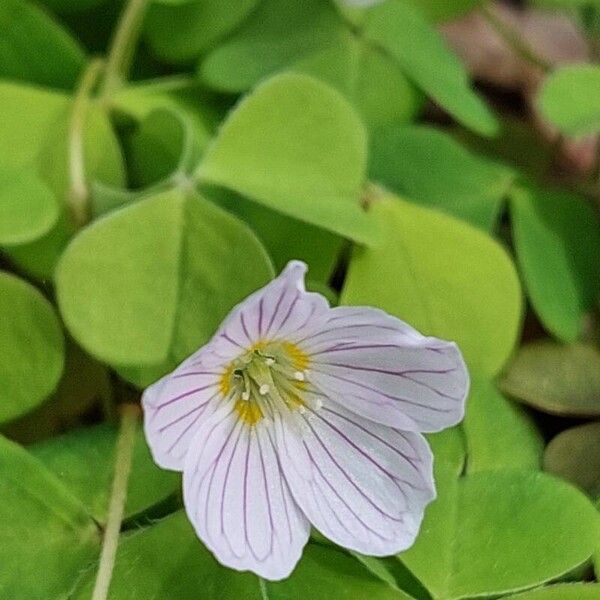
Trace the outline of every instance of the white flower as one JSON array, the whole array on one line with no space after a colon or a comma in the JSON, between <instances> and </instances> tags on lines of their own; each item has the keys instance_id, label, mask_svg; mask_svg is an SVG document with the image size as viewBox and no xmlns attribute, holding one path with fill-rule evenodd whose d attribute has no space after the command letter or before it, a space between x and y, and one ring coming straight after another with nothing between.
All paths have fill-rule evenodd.
<instances>
[{"instance_id":1,"label":"white flower","mask_svg":"<svg viewBox=\"0 0 600 600\"><path fill-rule=\"evenodd\" d=\"M143 397L146 435L156 462L164 468L183 471L185 509L199 536L222 564L240 570L250 570L273 581L290 575L307 541L311 524L337 544L371 556L392 555L411 546L418 532L425 506L435 497L431 451L420 432L434 432L458 423L462 419L469 378L457 345L422 335L401 321L377 309L361 307L330 308L324 296L304 291L305 264L294 260L276 279L234 308L212 340L170 374L146 390Z\"/></svg>"}]
</instances>

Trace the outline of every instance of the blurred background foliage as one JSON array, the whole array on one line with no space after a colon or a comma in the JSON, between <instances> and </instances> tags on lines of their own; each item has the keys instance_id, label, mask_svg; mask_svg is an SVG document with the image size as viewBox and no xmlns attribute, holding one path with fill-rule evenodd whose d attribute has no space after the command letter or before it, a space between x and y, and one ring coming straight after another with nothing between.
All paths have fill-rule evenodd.
<instances>
[{"instance_id":1,"label":"blurred background foliage","mask_svg":"<svg viewBox=\"0 0 600 600\"><path fill-rule=\"evenodd\" d=\"M0 501L0 597L14 600L90 598L105 530L118 445L141 391L207 341L229 309L296 257L309 263L309 288L325 294L332 303L380 306L428 334L458 341L474 379L463 425L429 437L435 453L438 499L430 506L416 546L394 558L351 556L315 533L295 574L277 585L221 568L195 537L181 510L179 476L155 468L136 420L130 421L131 470L110 599L291 598L455 599L480 597L555 600L598 598L600 475L600 160L600 2L596 0L533 0L526 2L467 0L389 0L367 9L325 0L5 0L0 3Z\"/></svg>"}]
</instances>

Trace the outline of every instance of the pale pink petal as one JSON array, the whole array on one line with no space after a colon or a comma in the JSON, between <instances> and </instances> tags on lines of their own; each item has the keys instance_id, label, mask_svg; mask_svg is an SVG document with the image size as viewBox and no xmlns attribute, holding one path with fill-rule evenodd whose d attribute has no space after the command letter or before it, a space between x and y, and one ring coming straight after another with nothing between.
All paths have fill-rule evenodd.
<instances>
[{"instance_id":1,"label":"pale pink petal","mask_svg":"<svg viewBox=\"0 0 600 600\"><path fill-rule=\"evenodd\" d=\"M300 557L309 535L309 523L293 499L282 473L269 426L263 423L253 426L246 425L231 408L214 412L202 425L190 447L184 470L184 501L187 513L199 537L223 565L239 570L249 570L269 580L280 580L290 574Z\"/></svg>"},{"instance_id":2,"label":"pale pink petal","mask_svg":"<svg viewBox=\"0 0 600 600\"><path fill-rule=\"evenodd\" d=\"M305 291L304 278L307 268L305 263L298 261L291 261L276 279L250 296L244 301L233 309L211 342L215 353L224 358L233 358L260 340L283 340L292 342L319 330L326 321L330 310L328 303L322 295Z\"/></svg>"},{"instance_id":3,"label":"pale pink petal","mask_svg":"<svg viewBox=\"0 0 600 600\"><path fill-rule=\"evenodd\" d=\"M313 525L331 540L340 545L368 555L382 556L394 554L411 546L417 534L425 507L435 496L432 472L432 458L428 445L421 435L392 429L364 419L325 399L321 409L307 411L302 415L291 415L277 427L277 443L285 475L295 500ZM295 427L285 422L295 416Z\"/></svg>"},{"instance_id":4,"label":"pale pink petal","mask_svg":"<svg viewBox=\"0 0 600 600\"><path fill-rule=\"evenodd\" d=\"M310 358L310 382L327 396L350 410L371 420L407 431L434 432L453 425L461 421L469 385L469 378L461 353L455 344L434 338L423 336L405 323L377 309L358 307L340 307L331 310L328 322L320 331L301 340L298 345Z\"/></svg>"},{"instance_id":5,"label":"pale pink petal","mask_svg":"<svg viewBox=\"0 0 600 600\"><path fill-rule=\"evenodd\" d=\"M220 393L219 384L223 367L213 364L209 367L202 364L201 357L208 356L208 347L204 347L187 360L174 371L146 389L142 397L142 403L144 410L144 427L146 438L155 462L163 468L182 472L188 447L204 418L214 410L221 402L226 401Z\"/></svg>"}]
</instances>

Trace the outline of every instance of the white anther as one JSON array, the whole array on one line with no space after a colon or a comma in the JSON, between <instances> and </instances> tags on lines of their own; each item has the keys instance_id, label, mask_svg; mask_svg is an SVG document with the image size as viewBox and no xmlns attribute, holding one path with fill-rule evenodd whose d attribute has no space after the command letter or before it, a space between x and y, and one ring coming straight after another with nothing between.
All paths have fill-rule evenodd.
<instances>
[{"instance_id":1,"label":"white anther","mask_svg":"<svg viewBox=\"0 0 600 600\"><path fill-rule=\"evenodd\" d=\"M296 371L294 374L294 379L298 381L304 381L305 379L305 375L304 373L300 371Z\"/></svg>"},{"instance_id":2,"label":"white anther","mask_svg":"<svg viewBox=\"0 0 600 600\"><path fill-rule=\"evenodd\" d=\"M250 398L250 393L248 391L244 391L242 394L242 398L244 401L248 401Z\"/></svg>"},{"instance_id":3,"label":"white anther","mask_svg":"<svg viewBox=\"0 0 600 600\"><path fill-rule=\"evenodd\" d=\"M266 357L265 363L267 366L271 366L275 364L275 360L273 358L269 357L267 359Z\"/></svg>"},{"instance_id":4,"label":"white anther","mask_svg":"<svg viewBox=\"0 0 600 600\"><path fill-rule=\"evenodd\" d=\"M323 405L323 401L319 398L318 397L315 401L315 407L317 410L321 409Z\"/></svg>"},{"instance_id":5,"label":"white anther","mask_svg":"<svg viewBox=\"0 0 600 600\"><path fill-rule=\"evenodd\" d=\"M265 395L269 392L270 388L268 384L262 384L259 389L259 394L264 396Z\"/></svg>"}]
</instances>

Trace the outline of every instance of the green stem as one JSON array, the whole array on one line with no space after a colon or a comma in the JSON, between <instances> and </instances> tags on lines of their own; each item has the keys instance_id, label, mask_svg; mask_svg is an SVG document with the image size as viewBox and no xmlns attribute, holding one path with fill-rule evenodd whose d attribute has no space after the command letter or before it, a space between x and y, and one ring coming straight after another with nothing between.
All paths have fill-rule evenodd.
<instances>
[{"instance_id":1,"label":"green stem","mask_svg":"<svg viewBox=\"0 0 600 600\"><path fill-rule=\"evenodd\" d=\"M139 407L134 404L123 404L121 410L121 422L116 452L114 476L106 526L104 532L102 550L92 600L106 600L108 593L114 566L127 494L128 483L131 467L139 413Z\"/></svg>"},{"instance_id":2,"label":"green stem","mask_svg":"<svg viewBox=\"0 0 600 600\"><path fill-rule=\"evenodd\" d=\"M67 195L67 202L74 225L78 228L82 227L88 221L88 210L89 190L87 184L85 170L85 154L84 143L86 116L90 105L92 92L103 68L103 60L95 59L89 63L82 76L75 95L69 129L68 142L69 172L69 189Z\"/></svg>"},{"instance_id":3,"label":"green stem","mask_svg":"<svg viewBox=\"0 0 600 600\"><path fill-rule=\"evenodd\" d=\"M107 65L102 93L103 100L107 100L115 91L119 89L127 78L130 69L145 13L149 0L129 0L125 7L112 40L107 59Z\"/></svg>"},{"instance_id":4,"label":"green stem","mask_svg":"<svg viewBox=\"0 0 600 600\"><path fill-rule=\"evenodd\" d=\"M505 42L509 45L516 54L545 73L552 71L552 65L536 54L514 29L508 25L489 8L491 7L483 5L480 9L483 15L488 22Z\"/></svg>"}]
</instances>

